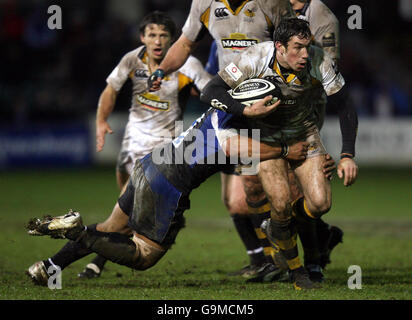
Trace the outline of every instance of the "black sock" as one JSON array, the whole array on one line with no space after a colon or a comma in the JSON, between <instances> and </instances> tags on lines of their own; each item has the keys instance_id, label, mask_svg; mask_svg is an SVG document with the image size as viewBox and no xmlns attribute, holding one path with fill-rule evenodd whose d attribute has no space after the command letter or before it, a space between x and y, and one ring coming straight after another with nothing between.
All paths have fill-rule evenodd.
<instances>
[{"instance_id":1,"label":"black sock","mask_svg":"<svg viewBox=\"0 0 412 320\"><path fill-rule=\"evenodd\" d=\"M318 245L320 253L327 251L328 243L330 232L330 225L326 223L321 219L317 219L316 222L316 226Z\"/></svg>"},{"instance_id":2,"label":"black sock","mask_svg":"<svg viewBox=\"0 0 412 320\"><path fill-rule=\"evenodd\" d=\"M248 207L249 207L250 217L261 246L262 246L266 261L266 262L273 263L274 248L271 245L267 237L262 231L260 227L263 221L270 218L270 212L271 208L267 198L266 198L261 201L257 202L253 202L247 201Z\"/></svg>"},{"instance_id":3,"label":"black sock","mask_svg":"<svg viewBox=\"0 0 412 320\"><path fill-rule=\"evenodd\" d=\"M265 257L263 253L263 248L262 248L259 240L256 235L252 222L249 216L250 215L234 214L230 217L232 217L235 227L246 249L250 259L250 264L257 265L263 264L265 261Z\"/></svg>"},{"instance_id":4,"label":"black sock","mask_svg":"<svg viewBox=\"0 0 412 320\"><path fill-rule=\"evenodd\" d=\"M59 266L62 270L72 263L92 253L93 252L80 243L73 241L69 241L53 256L50 258L52 263L48 260L43 261L45 264L47 270L53 262L54 265ZM96 225L92 225L87 228L95 229Z\"/></svg>"},{"instance_id":5,"label":"black sock","mask_svg":"<svg viewBox=\"0 0 412 320\"><path fill-rule=\"evenodd\" d=\"M320 264L320 255L318 243L318 239L316 227L316 223L317 219L313 219L307 215L304 206L304 198L302 197L297 200L293 205L293 210L295 214L295 218L297 223L297 229L299 237L301 241L304 253L304 265L315 264Z\"/></svg>"},{"instance_id":6,"label":"black sock","mask_svg":"<svg viewBox=\"0 0 412 320\"><path fill-rule=\"evenodd\" d=\"M73 230L73 232L66 234L66 237L83 245L83 246L113 262L133 268L136 257L136 244L127 236L123 234L112 232L101 232L96 230L96 225L93 225L83 230Z\"/></svg>"}]
</instances>

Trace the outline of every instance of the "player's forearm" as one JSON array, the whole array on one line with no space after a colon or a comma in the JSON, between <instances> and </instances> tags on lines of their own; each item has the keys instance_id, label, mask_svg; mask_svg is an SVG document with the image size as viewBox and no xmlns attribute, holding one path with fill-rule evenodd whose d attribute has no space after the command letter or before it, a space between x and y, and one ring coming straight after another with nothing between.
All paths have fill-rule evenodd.
<instances>
[{"instance_id":1,"label":"player's forearm","mask_svg":"<svg viewBox=\"0 0 412 320\"><path fill-rule=\"evenodd\" d=\"M194 49L195 43L182 34L178 40L171 46L167 53L165 57L159 66L159 69L162 69L166 75L171 73L177 70L184 65L189 56Z\"/></svg>"},{"instance_id":2,"label":"player's forearm","mask_svg":"<svg viewBox=\"0 0 412 320\"><path fill-rule=\"evenodd\" d=\"M245 106L240 103L232 98L228 91L231 89L224 81L219 75L215 75L208 83L203 90L200 98L202 102L206 103L210 105L214 108L220 110L242 117Z\"/></svg>"},{"instance_id":3,"label":"player's forearm","mask_svg":"<svg viewBox=\"0 0 412 320\"><path fill-rule=\"evenodd\" d=\"M114 108L116 102L117 92L111 87L109 86L108 85L102 93L99 99L96 117L96 122L102 122L107 121L108 118L112 112Z\"/></svg>"},{"instance_id":4,"label":"player's forearm","mask_svg":"<svg viewBox=\"0 0 412 320\"><path fill-rule=\"evenodd\" d=\"M349 97L346 87L343 87L339 92L329 97L330 103L336 107L338 111L340 123L340 127L342 136L342 149L341 154L355 156L355 145L357 133L358 125L358 119L356 110L354 106Z\"/></svg>"},{"instance_id":5,"label":"player's forearm","mask_svg":"<svg viewBox=\"0 0 412 320\"><path fill-rule=\"evenodd\" d=\"M248 137L247 137L237 135L230 138L225 141L225 151L227 156L237 156L240 158L256 159L262 161L278 158L282 156L282 147L275 146L271 146Z\"/></svg>"}]
</instances>

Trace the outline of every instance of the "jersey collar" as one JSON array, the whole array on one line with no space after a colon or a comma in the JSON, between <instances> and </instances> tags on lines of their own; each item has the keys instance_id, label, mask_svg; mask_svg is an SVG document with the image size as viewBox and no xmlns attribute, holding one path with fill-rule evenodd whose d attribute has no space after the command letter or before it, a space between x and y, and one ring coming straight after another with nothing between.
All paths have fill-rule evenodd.
<instances>
[{"instance_id":1,"label":"jersey collar","mask_svg":"<svg viewBox=\"0 0 412 320\"><path fill-rule=\"evenodd\" d=\"M233 15L237 15L250 0L245 0L237 7L236 11L233 11L229 3L228 4L228 0L222 0L222 1L225 6Z\"/></svg>"}]
</instances>

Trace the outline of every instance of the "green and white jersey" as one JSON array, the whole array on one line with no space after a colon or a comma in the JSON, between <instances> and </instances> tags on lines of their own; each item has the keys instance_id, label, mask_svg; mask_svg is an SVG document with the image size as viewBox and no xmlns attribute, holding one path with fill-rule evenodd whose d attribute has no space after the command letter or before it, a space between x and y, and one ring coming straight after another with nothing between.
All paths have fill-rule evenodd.
<instances>
[{"instance_id":1,"label":"green and white jersey","mask_svg":"<svg viewBox=\"0 0 412 320\"><path fill-rule=\"evenodd\" d=\"M236 55L244 49L255 44L272 39L274 28L276 28L282 18L295 17L295 15L288 0L246 0L241 3L234 12L227 0L193 0L190 12L182 31L185 36L192 41L197 41L206 29L207 29L216 42L217 46L217 51L220 69L230 63Z\"/></svg>"},{"instance_id":2,"label":"green and white jersey","mask_svg":"<svg viewBox=\"0 0 412 320\"><path fill-rule=\"evenodd\" d=\"M334 62L329 55L324 53L322 49L316 46L311 46L309 52L309 60L305 69L297 73L286 73L282 74L281 69L276 59L275 47L273 41L268 41L256 45L249 48L239 55L227 66L218 73L230 87L234 88L246 79L271 77L281 90L283 97L281 103L274 112L262 119L248 119L251 127L261 129L261 137L263 141L277 141L282 140L286 141L296 139L306 134L308 129L316 123L317 117L313 111L317 101L324 91L328 96L336 93L344 86L345 82L343 77L338 71Z\"/></svg>"},{"instance_id":3,"label":"green and white jersey","mask_svg":"<svg viewBox=\"0 0 412 320\"><path fill-rule=\"evenodd\" d=\"M180 95L188 85L193 84L201 91L205 86L211 77L204 69L200 61L191 56L181 68L164 78L161 89L156 92L149 92L147 86L147 81L152 71L149 70L148 59L145 46L141 46L125 55L106 80L116 91L120 90L128 78L132 81L132 98L128 124L127 124L123 140L119 159L118 166L131 161L131 163L149 153L158 144L171 141L175 134L180 134L180 132L175 133L175 121L181 120L183 115L183 106L179 105L179 101Z\"/></svg>"},{"instance_id":4,"label":"green and white jersey","mask_svg":"<svg viewBox=\"0 0 412 320\"><path fill-rule=\"evenodd\" d=\"M298 18L308 21L312 35L313 35L314 43L322 48L337 62L340 57L340 47L339 24L338 20L331 10L320 0L311 0L306 3L304 7L296 13Z\"/></svg>"}]
</instances>

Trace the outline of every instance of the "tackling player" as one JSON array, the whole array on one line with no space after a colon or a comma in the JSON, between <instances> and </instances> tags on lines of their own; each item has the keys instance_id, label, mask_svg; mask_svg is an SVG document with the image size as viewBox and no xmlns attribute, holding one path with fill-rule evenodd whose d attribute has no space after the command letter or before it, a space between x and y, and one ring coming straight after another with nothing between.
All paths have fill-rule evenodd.
<instances>
[{"instance_id":1,"label":"tackling player","mask_svg":"<svg viewBox=\"0 0 412 320\"><path fill-rule=\"evenodd\" d=\"M190 207L189 196L192 190L196 188L211 175L232 166L233 157L254 159L258 161L279 158L282 153L282 148L262 143L247 136L240 135L237 129L241 123L233 115L217 110L211 109L204 114L186 131L171 142L155 148L153 152L136 161L131 177L114 207L111 215L105 222L84 227L79 213L71 211L66 215L54 218L49 216L41 219L32 219L27 226L29 234L38 236L49 235L53 238L65 238L71 240L52 258L34 263L25 273L37 284L46 286L50 276L60 269L62 270L75 261L93 252L119 264L138 270L145 270L155 265L173 244L179 231L184 225L183 212ZM287 158L292 161L301 161L306 157L308 150L308 142L297 142L290 146ZM266 98L243 110L247 114L267 114L274 111L279 103L268 106L263 105L270 100ZM132 240L127 234L133 233ZM184 155L184 161L178 159Z\"/></svg>"},{"instance_id":2,"label":"tackling player","mask_svg":"<svg viewBox=\"0 0 412 320\"><path fill-rule=\"evenodd\" d=\"M190 57L179 70L170 74L165 80L162 89L155 93L149 93L146 86L147 80L152 70L156 70L169 49L176 34L176 27L171 18L164 13L156 11L145 16L139 25L140 39L143 45L125 55L107 78L107 85L100 97L96 117L96 149L98 153L103 149L105 141L105 135L113 132L109 124L108 119L116 104L116 97L126 81L130 79L133 85L131 107L116 167L116 176L118 185L121 191L128 180L137 159L141 158L151 151L156 145L171 141L175 135L175 130L180 131L175 126L176 121L182 120L184 106L192 85L196 86L198 90L202 89L211 77L196 58ZM78 276L90 278L99 276L106 261L105 258L97 256Z\"/></svg>"},{"instance_id":3,"label":"tackling player","mask_svg":"<svg viewBox=\"0 0 412 320\"><path fill-rule=\"evenodd\" d=\"M329 102L337 108L339 113L343 145L339 165L344 175L344 183L347 187L356 181L358 167L354 161L357 126L357 113L348 101L344 80L330 56L318 47L310 45L311 35L308 22L296 18L282 21L274 34L274 40L255 45L237 57L228 67L224 68L208 83L201 97L204 102L210 103L216 100L227 107L225 111L238 115L244 113L245 106L232 98L228 92L246 79L261 77L269 77L281 88L283 102L274 112L265 118L248 120L250 127L261 129L261 140L279 145L286 145L295 141L306 141L310 143L308 155L304 161L296 163L279 159L260 162L259 177L271 203L271 218L264 228L265 232L280 249L286 259L296 288L312 288L317 287L309 278L299 259L296 242L297 231L295 221L313 221L329 211L331 204L330 182L322 175L322 165L326 151L321 142L317 126L316 103L324 92L330 97ZM292 202L288 173L288 163L294 171L304 196ZM292 212L295 218L292 221Z\"/></svg>"}]
</instances>

